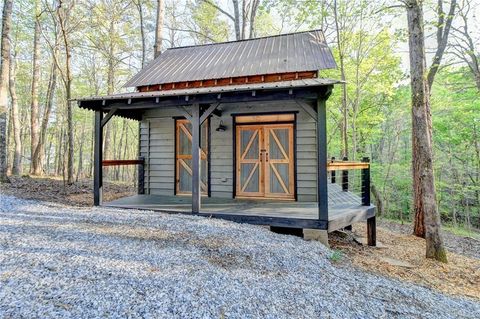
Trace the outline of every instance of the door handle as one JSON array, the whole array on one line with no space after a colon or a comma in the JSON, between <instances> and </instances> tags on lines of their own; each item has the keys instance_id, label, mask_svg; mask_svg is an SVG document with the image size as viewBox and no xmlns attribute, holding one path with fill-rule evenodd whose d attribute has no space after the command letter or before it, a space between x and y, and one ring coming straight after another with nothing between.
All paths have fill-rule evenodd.
<instances>
[{"instance_id":1,"label":"door handle","mask_svg":"<svg viewBox=\"0 0 480 319\"><path fill-rule=\"evenodd\" d=\"M267 151L264 149L260 149L260 151L259 158L261 163L263 160L263 158L262 160L264 153Z\"/></svg>"}]
</instances>

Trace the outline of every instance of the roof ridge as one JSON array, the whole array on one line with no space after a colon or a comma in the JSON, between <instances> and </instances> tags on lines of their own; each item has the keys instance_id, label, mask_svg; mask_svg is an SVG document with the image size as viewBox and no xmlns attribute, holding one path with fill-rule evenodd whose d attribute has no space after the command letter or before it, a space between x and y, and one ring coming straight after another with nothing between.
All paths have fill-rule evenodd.
<instances>
[{"instance_id":1,"label":"roof ridge","mask_svg":"<svg viewBox=\"0 0 480 319\"><path fill-rule=\"evenodd\" d=\"M321 29L312 29L314 30L299 31L280 34L265 36L253 38L237 40L225 41L221 42L217 42L202 44L194 45L190 45L175 47L167 48L165 51L180 49L196 47L200 47L218 45L223 44L234 43L251 41L264 39L269 38L288 36L290 35L306 33L315 32L322 32L322 36L323 34L323 30Z\"/></svg>"}]
</instances>

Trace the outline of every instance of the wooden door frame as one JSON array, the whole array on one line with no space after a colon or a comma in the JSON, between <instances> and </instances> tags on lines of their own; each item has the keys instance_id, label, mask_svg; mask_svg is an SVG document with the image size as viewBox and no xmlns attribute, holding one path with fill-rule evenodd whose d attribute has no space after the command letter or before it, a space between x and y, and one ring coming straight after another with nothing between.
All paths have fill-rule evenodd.
<instances>
[{"instance_id":1,"label":"wooden door frame","mask_svg":"<svg viewBox=\"0 0 480 319\"><path fill-rule=\"evenodd\" d=\"M291 111L263 112L233 113L231 114L232 118L232 150L233 158L232 162L233 166L232 172L233 174L232 197L233 199L237 197L237 191L236 186L237 178L236 174L237 164L237 150L236 152L237 145L236 134L238 125L251 125L274 124L293 124L293 162L294 194L294 201L298 201L297 180L297 114L300 112L297 110L293 110ZM272 122L268 122L237 123L236 118L242 116L269 115L278 115L281 114L293 114L293 121ZM282 199L269 198L265 198L265 200L280 200Z\"/></svg>"},{"instance_id":2,"label":"wooden door frame","mask_svg":"<svg viewBox=\"0 0 480 319\"><path fill-rule=\"evenodd\" d=\"M211 198L211 115L206 119L207 123L207 148L208 146L207 155L207 196ZM177 189L177 160L178 162L177 153L177 120L186 120L185 116L177 116L173 117L174 121L173 129L174 141L174 183L173 187L174 195L182 195L188 196L188 194L178 194Z\"/></svg>"}]
</instances>

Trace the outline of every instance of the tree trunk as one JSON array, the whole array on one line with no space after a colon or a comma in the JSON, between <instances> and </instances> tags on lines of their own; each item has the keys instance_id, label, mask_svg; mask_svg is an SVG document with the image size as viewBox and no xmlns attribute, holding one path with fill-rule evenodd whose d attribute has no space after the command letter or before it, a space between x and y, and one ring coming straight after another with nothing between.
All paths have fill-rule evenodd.
<instances>
[{"instance_id":1,"label":"tree trunk","mask_svg":"<svg viewBox=\"0 0 480 319\"><path fill-rule=\"evenodd\" d=\"M68 35L67 26L69 18L69 14L73 8L73 4L69 7L64 7L64 2L60 0L57 9L57 15L65 53L65 73L63 77L65 88L67 108L67 135L68 139L67 160L67 184L74 184L74 134L73 121L72 100L71 102L72 94L72 82L71 59L71 54L70 43Z\"/></svg>"},{"instance_id":2,"label":"tree trunk","mask_svg":"<svg viewBox=\"0 0 480 319\"><path fill-rule=\"evenodd\" d=\"M78 160L78 164L76 180L78 183L79 178L83 177L83 153L84 143L86 138L85 133L85 125L87 118L87 113L85 112L84 118L82 123L82 127L80 139L80 143Z\"/></svg>"},{"instance_id":3,"label":"tree trunk","mask_svg":"<svg viewBox=\"0 0 480 319\"><path fill-rule=\"evenodd\" d=\"M119 138L117 157L119 159L127 159L124 157L122 157L122 152L123 148L124 140L126 125L126 119L123 119L122 123L122 127L120 135L120 140ZM115 174L115 178L117 181L120 180L120 171L122 167L118 166L116 168Z\"/></svg>"},{"instance_id":4,"label":"tree trunk","mask_svg":"<svg viewBox=\"0 0 480 319\"><path fill-rule=\"evenodd\" d=\"M383 202L382 196L377 189L373 183L371 186L371 191L375 199L375 204L377 209L376 216L378 216L379 217L384 215Z\"/></svg>"},{"instance_id":5,"label":"tree trunk","mask_svg":"<svg viewBox=\"0 0 480 319\"><path fill-rule=\"evenodd\" d=\"M94 167L93 163L94 155L94 150L95 132L95 123L93 119L91 122L92 123L91 130L90 147L91 153L90 151L90 156L88 172L88 177L92 177L93 175L93 171Z\"/></svg>"},{"instance_id":6,"label":"tree trunk","mask_svg":"<svg viewBox=\"0 0 480 319\"><path fill-rule=\"evenodd\" d=\"M426 257L435 259L444 262L448 262L440 231L440 218L437 207L433 165L432 131L430 113L429 89L426 77L426 64L425 53L423 12L421 0L408 0L406 4L409 36L410 60L410 68L412 99L412 148L414 207L415 217L414 234L426 238Z\"/></svg>"},{"instance_id":7,"label":"tree trunk","mask_svg":"<svg viewBox=\"0 0 480 319\"><path fill-rule=\"evenodd\" d=\"M344 83L341 84L342 90L342 125L341 129L342 149L342 157L348 157L348 138L347 134L348 120L347 97L347 92L345 80L346 80L344 62L344 58L343 49L341 43L341 32L339 24L338 15L338 5L336 0L334 2L334 12L335 24L337 39L337 46L339 53L340 71L341 75L341 79Z\"/></svg>"},{"instance_id":8,"label":"tree trunk","mask_svg":"<svg viewBox=\"0 0 480 319\"><path fill-rule=\"evenodd\" d=\"M12 167L12 175L21 175L22 171L22 158L21 160L22 152L22 147L21 132L18 103L18 99L16 91L15 83L16 79L16 71L15 58L12 58L10 68L10 75L9 86L11 99L12 117L12 124L14 140L14 151Z\"/></svg>"},{"instance_id":9,"label":"tree trunk","mask_svg":"<svg viewBox=\"0 0 480 319\"><path fill-rule=\"evenodd\" d=\"M8 182L7 171L7 145L6 141L7 135L7 122L8 96L9 77L10 65L9 67L10 59L10 44L9 39L10 35L13 0L4 0L2 19L1 52L0 55L1 62L0 67L0 182Z\"/></svg>"},{"instance_id":10,"label":"tree trunk","mask_svg":"<svg viewBox=\"0 0 480 319\"><path fill-rule=\"evenodd\" d=\"M127 154L129 144L128 137L128 123L127 119L124 119L124 135L123 135L125 140L124 145L123 159L127 159L128 153ZM126 181L125 180L125 174L126 166L122 166L122 180Z\"/></svg>"},{"instance_id":11,"label":"tree trunk","mask_svg":"<svg viewBox=\"0 0 480 319\"><path fill-rule=\"evenodd\" d=\"M7 177L12 174L12 170L13 154L10 149L10 145L12 144L12 136L13 132L12 125L12 116L11 107L8 111L7 118L6 140L5 145L6 143L6 156L7 156L6 160L7 170L7 174L6 172Z\"/></svg>"},{"instance_id":12,"label":"tree trunk","mask_svg":"<svg viewBox=\"0 0 480 319\"><path fill-rule=\"evenodd\" d=\"M456 0L451 0L450 9L447 16L443 10L443 0L438 0L437 9L438 20L437 25L437 48L433 60L432 64L428 73L427 80L430 92L432 87L435 76L439 69L441 61L448 43L448 39L452 22L454 17L455 11L457 5Z\"/></svg>"},{"instance_id":13,"label":"tree trunk","mask_svg":"<svg viewBox=\"0 0 480 319\"><path fill-rule=\"evenodd\" d=\"M63 150L63 146L64 142L63 138L64 134L63 132L64 128L63 125L59 127L60 130L57 139L57 150L56 148L54 171L56 176L60 175L61 173L61 165ZM59 124L57 120L57 125Z\"/></svg>"},{"instance_id":14,"label":"tree trunk","mask_svg":"<svg viewBox=\"0 0 480 319\"><path fill-rule=\"evenodd\" d=\"M249 38L254 38L255 36L255 21L258 8L259 4L260 4L260 0L253 0L252 4L250 5L252 6L250 14L250 21Z\"/></svg>"},{"instance_id":15,"label":"tree trunk","mask_svg":"<svg viewBox=\"0 0 480 319\"><path fill-rule=\"evenodd\" d=\"M109 158L110 154L111 134L112 126L112 122L110 121L105 125L104 132L104 137L105 135L103 149L104 158ZM109 63L107 75L107 84L108 82L107 94L113 94L114 88L114 67L113 62Z\"/></svg>"},{"instance_id":16,"label":"tree trunk","mask_svg":"<svg viewBox=\"0 0 480 319\"><path fill-rule=\"evenodd\" d=\"M40 41L41 31L39 7L38 2L35 2L35 25L34 32L33 55L33 68L31 88L31 102L30 123L31 145L30 143L31 155L31 159L30 174L35 175L42 175L40 158L35 156L35 151L39 142L39 105L38 98L40 71Z\"/></svg>"},{"instance_id":17,"label":"tree trunk","mask_svg":"<svg viewBox=\"0 0 480 319\"><path fill-rule=\"evenodd\" d=\"M156 23L155 36L154 55L155 59L157 57L161 54L162 47L163 33L164 20L165 12L165 7L164 0L157 0L157 12Z\"/></svg>"},{"instance_id":18,"label":"tree trunk","mask_svg":"<svg viewBox=\"0 0 480 319\"><path fill-rule=\"evenodd\" d=\"M476 205L480 205L480 152L480 143L478 133L478 128L474 120L473 125L473 133L472 135L474 140L475 152L475 164L474 164L476 169L475 180L475 197Z\"/></svg>"},{"instance_id":19,"label":"tree trunk","mask_svg":"<svg viewBox=\"0 0 480 319\"><path fill-rule=\"evenodd\" d=\"M66 65L67 86L66 90L67 110L68 139L68 147L67 170L67 184L74 184L74 134L73 121L72 100L71 102L72 94L72 78L70 66L71 62L70 60L71 58L69 44L66 35L65 36Z\"/></svg>"},{"instance_id":20,"label":"tree trunk","mask_svg":"<svg viewBox=\"0 0 480 319\"><path fill-rule=\"evenodd\" d=\"M247 22L247 13L248 15L247 8L247 0L243 0L242 3L242 10L241 29L241 38L244 39L246 38Z\"/></svg>"},{"instance_id":21,"label":"tree trunk","mask_svg":"<svg viewBox=\"0 0 480 319\"><path fill-rule=\"evenodd\" d=\"M46 174L49 175L51 174L50 168L51 166L51 157L52 153L53 141L55 136L55 132L53 132L51 133L50 134L48 148L47 147L48 151L47 153L45 166L46 168Z\"/></svg>"},{"instance_id":22,"label":"tree trunk","mask_svg":"<svg viewBox=\"0 0 480 319\"><path fill-rule=\"evenodd\" d=\"M39 175L43 174L42 165L43 167L45 149L46 135L50 116L53 105L53 101L55 96L57 77L56 65L53 61L46 97L46 102L40 130L39 140L35 149L33 157L31 157L35 159L35 175Z\"/></svg>"},{"instance_id":23,"label":"tree trunk","mask_svg":"<svg viewBox=\"0 0 480 319\"><path fill-rule=\"evenodd\" d=\"M107 78L107 94L110 95L114 93L115 87L115 50L114 43L110 40L108 51L108 55ZM112 126L111 121L104 127L104 135L105 137L103 143L103 150L104 158L109 158L110 154L111 134ZM110 36L115 36L115 24L113 20L110 24L109 31Z\"/></svg>"},{"instance_id":24,"label":"tree trunk","mask_svg":"<svg viewBox=\"0 0 480 319\"><path fill-rule=\"evenodd\" d=\"M234 11L234 26L235 30L236 40L240 40L242 39L241 35L240 20L240 13L239 4L238 0L232 0Z\"/></svg>"},{"instance_id":25,"label":"tree trunk","mask_svg":"<svg viewBox=\"0 0 480 319\"><path fill-rule=\"evenodd\" d=\"M111 150L112 155L112 159L117 159L117 149L118 145L117 140L117 133L118 129L117 125L117 121L112 121L111 126L113 134L112 135L112 152ZM115 173L117 170L118 166L115 166L111 167L107 167L106 174L106 175L110 175L111 179L115 179Z\"/></svg>"},{"instance_id":26,"label":"tree trunk","mask_svg":"<svg viewBox=\"0 0 480 319\"><path fill-rule=\"evenodd\" d=\"M137 0L137 1L133 3L137 6L138 14L139 12L139 25L140 33L142 44L142 54L141 67L144 68L146 59L146 40L145 36L144 19L143 6L142 1L144 0Z\"/></svg>"}]
</instances>

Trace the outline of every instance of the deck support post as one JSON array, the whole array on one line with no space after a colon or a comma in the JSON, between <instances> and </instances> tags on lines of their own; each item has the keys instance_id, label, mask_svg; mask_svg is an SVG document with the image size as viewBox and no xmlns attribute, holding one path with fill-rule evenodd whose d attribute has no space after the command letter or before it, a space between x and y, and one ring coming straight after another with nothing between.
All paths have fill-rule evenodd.
<instances>
[{"instance_id":1,"label":"deck support post","mask_svg":"<svg viewBox=\"0 0 480 319\"><path fill-rule=\"evenodd\" d=\"M139 159L141 162L138 166L137 176L138 182L137 193L140 194L145 194L144 176L145 172L144 165L145 165L145 161L144 157L140 156L139 155Z\"/></svg>"},{"instance_id":2,"label":"deck support post","mask_svg":"<svg viewBox=\"0 0 480 319\"><path fill-rule=\"evenodd\" d=\"M201 165L200 148L200 105L196 103L192 105L192 115L191 119L192 131L192 213L199 213L201 208L201 197L200 184L201 180L200 169Z\"/></svg>"},{"instance_id":3,"label":"deck support post","mask_svg":"<svg viewBox=\"0 0 480 319\"><path fill-rule=\"evenodd\" d=\"M318 212L318 219L327 223L327 229L328 227L328 188L327 181L328 177L327 168L327 139L326 116L326 101L331 91L331 88L326 90L328 92L319 92L317 99L317 172L317 190Z\"/></svg>"},{"instance_id":4,"label":"deck support post","mask_svg":"<svg viewBox=\"0 0 480 319\"><path fill-rule=\"evenodd\" d=\"M102 169L103 145L103 126L102 124L103 114L102 110L95 110L95 129L94 160L94 206L99 206L102 204L103 198L102 194L103 190L103 173Z\"/></svg>"},{"instance_id":5,"label":"deck support post","mask_svg":"<svg viewBox=\"0 0 480 319\"><path fill-rule=\"evenodd\" d=\"M367 219L367 242L369 246L376 246L376 216L374 216Z\"/></svg>"},{"instance_id":6,"label":"deck support post","mask_svg":"<svg viewBox=\"0 0 480 319\"><path fill-rule=\"evenodd\" d=\"M336 172L337 171L333 170L331 172L331 183L334 184L336 183ZM335 161L335 157L332 157L331 160L333 162Z\"/></svg>"},{"instance_id":7,"label":"deck support post","mask_svg":"<svg viewBox=\"0 0 480 319\"><path fill-rule=\"evenodd\" d=\"M370 165L368 168L362 169L362 206L370 206L371 202L370 195ZM367 240L369 246L376 246L376 217L374 216L367 219ZM364 157L361 162L369 163L370 161L368 157Z\"/></svg>"},{"instance_id":8,"label":"deck support post","mask_svg":"<svg viewBox=\"0 0 480 319\"><path fill-rule=\"evenodd\" d=\"M345 170L342 171L342 190L344 191L348 191L349 185L349 171L345 169ZM344 156L342 160L344 161L348 161L348 157Z\"/></svg>"},{"instance_id":9,"label":"deck support post","mask_svg":"<svg viewBox=\"0 0 480 319\"><path fill-rule=\"evenodd\" d=\"M362 181L362 205L365 206L370 206L371 202L370 197L370 167L362 169L361 173ZM370 161L368 157L364 157L361 162L368 163Z\"/></svg>"}]
</instances>

